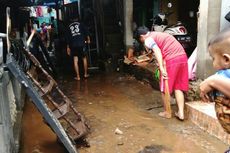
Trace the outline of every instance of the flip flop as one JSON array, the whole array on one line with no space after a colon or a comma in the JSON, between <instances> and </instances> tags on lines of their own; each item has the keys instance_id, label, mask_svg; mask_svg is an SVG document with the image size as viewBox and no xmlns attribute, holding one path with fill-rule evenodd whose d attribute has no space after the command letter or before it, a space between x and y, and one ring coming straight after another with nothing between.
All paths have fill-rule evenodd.
<instances>
[{"instance_id":1,"label":"flip flop","mask_svg":"<svg viewBox=\"0 0 230 153\"><path fill-rule=\"evenodd\" d=\"M169 113L165 112L160 112L158 115L163 118L165 118L169 119L173 116Z\"/></svg>"},{"instance_id":2,"label":"flip flop","mask_svg":"<svg viewBox=\"0 0 230 153\"><path fill-rule=\"evenodd\" d=\"M179 115L178 112L175 112L175 116L178 120L183 121L184 121L184 118Z\"/></svg>"}]
</instances>

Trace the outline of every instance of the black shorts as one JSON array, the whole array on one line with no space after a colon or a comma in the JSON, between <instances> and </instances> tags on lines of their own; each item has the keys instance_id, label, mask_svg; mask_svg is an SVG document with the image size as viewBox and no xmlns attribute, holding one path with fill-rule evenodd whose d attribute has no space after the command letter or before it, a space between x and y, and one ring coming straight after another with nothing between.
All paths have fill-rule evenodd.
<instances>
[{"instance_id":1,"label":"black shorts","mask_svg":"<svg viewBox=\"0 0 230 153\"><path fill-rule=\"evenodd\" d=\"M72 47L71 50L71 56L75 56L80 57L78 58L85 57L87 54L87 52L85 47Z\"/></svg>"}]
</instances>

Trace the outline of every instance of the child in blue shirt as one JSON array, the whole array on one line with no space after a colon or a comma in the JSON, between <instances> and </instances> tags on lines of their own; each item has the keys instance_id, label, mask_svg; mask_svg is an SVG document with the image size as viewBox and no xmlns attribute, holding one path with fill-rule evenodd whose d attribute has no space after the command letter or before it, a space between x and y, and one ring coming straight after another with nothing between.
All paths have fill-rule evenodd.
<instances>
[{"instance_id":1,"label":"child in blue shirt","mask_svg":"<svg viewBox=\"0 0 230 153\"><path fill-rule=\"evenodd\" d=\"M219 121L222 126L226 132L230 133L230 28L227 28L219 33L212 39L210 41L208 45L208 49L213 61L213 66L217 71L217 73L209 77L203 81L200 85L200 95L203 101L211 101L210 97L210 93L212 93L212 97L214 98L216 114ZM230 150L226 151L230 153Z\"/></svg>"}]
</instances>

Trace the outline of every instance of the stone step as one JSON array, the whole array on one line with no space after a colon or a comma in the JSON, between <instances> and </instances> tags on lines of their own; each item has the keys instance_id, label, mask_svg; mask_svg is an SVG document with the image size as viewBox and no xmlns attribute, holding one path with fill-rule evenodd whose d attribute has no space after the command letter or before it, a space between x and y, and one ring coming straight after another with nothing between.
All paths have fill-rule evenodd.
<instances>
[{"instance_id":1,"label":"stone step","mask_svg":"<svg viewBox=\"0 0 230 153\"><path fill-rule=\"evenodd\" d=\"M225 143L229 145L230 145L230 134L226 133L218 121L217 117L216 116L214 103L206 103L198 101L194 101L196 102L190 102L186 103L186 107L188 111L188 119L198 126L199 127L210 134L211 135L219 139Z\"/></svg>"}]
</instances>

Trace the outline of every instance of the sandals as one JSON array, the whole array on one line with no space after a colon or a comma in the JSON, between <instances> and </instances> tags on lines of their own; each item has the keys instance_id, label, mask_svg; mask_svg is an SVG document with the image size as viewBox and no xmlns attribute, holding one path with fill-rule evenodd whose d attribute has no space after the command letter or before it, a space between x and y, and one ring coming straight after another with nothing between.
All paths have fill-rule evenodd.
<instances>
[{"instance_id":1,"label":"sandals","mask_svg":"<svg viewBox=\"0 0 230 153\"><path fill-rule=\"evenodd\" d=\"M184 121L184 117L181 117L178 112L175 112L175 116L178 120L183 121Z\"/></svg>"},{"instance_id":2,"label":"sandals","mask_svg":"<svg viewBox=\"0 0 230 153\"><path fill-rule=\"evenodd\" d=\"M160 112L158 115L163 118L171 119L170 118L172 117L171 113L165 112Z\"/></svg>"}]
</instances>

